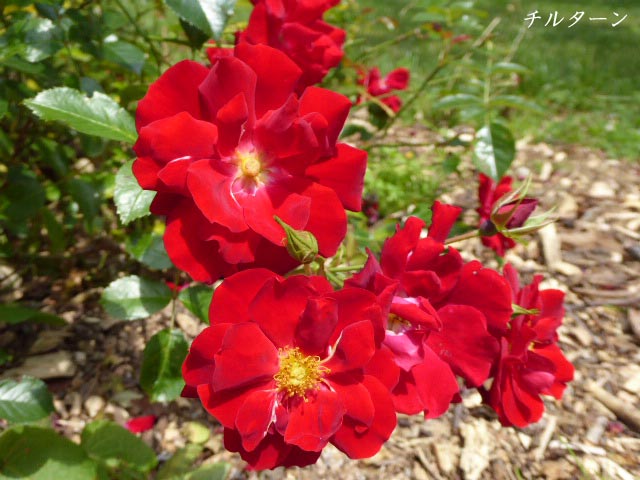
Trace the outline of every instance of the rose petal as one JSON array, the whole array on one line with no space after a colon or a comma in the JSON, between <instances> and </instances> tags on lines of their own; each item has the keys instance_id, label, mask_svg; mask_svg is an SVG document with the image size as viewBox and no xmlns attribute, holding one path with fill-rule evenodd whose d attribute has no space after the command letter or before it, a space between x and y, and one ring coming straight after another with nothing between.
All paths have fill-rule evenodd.
<instances>
[{"instance_id":1,"label":"rose petal","mask_svg":"<svg viewBox=\"0 0 640 480\"><path fill-rule=\"evenodd\" d=\"M151 85L146 95L138 104L136 112L136 127L138 131L143 127L157 120L175 115L181 112L186 112L196 119L202 118L198 93L198 87L210 72L208 68L194 61L184 60L166 70L159 79Z\"/></svg>"},{"instance_id":2,"label":"rose petal","mask_svg":"<svg viewBox=\"0 0 640 480\"><path fill-rule=\"evenodd\" d=\"M337 144L337 155L330 159L316 163L308 167L305 172L306 176L335 191L346 209L353 211L360 211L364 184L364 176L367 164L367 153L363 151L344 144Z\"/></svg>"},{"instance_id":3,"label":"rose petal","mask_svg":"<svg viewBox=\"0 0 640 480\"><path fill-rule=\"evenodd\" d=\"M269 427L273 420L276 398L276 390L257 390L248 395L238 412L235 423L236 428L242 439L242 447L248 451L254 450L267 434Z\"/></svg>"},{"instance_id":4,"label":"rose petal","mask_svg":"<svg viewBox=\"0 0 640 480\"><path fill-rule=\"evenodd\" d=\"M299 447L307 451L321 451L341 425L345 411L337 393L328 390L320 389L313 394L307 402L299 398L290 410L290 417L284 438L285 442Z\"/></svg>"},{"instance_id":5,"label":"rose petal","mask_svg":"<svg viewBox=\"0 0 640 480\"><path fill-rule=\"evenodd\" d=\"M255 323L241 323L230 326L225 333L220 350L214 356L216 365L211 384L215 392L248 385L248 384L266 381L273 378L279 369L279 363L278 350Z\"/></svg>"}]
</instances>

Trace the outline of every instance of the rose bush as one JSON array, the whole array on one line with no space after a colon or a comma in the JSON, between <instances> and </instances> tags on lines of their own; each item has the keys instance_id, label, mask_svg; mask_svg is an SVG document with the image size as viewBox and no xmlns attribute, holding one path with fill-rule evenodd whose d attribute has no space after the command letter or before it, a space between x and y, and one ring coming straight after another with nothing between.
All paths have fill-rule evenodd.
<instances>
[{"instance_id":1,"label":"rose bush","mask_svg":"<svg viewBox=\"0 0 640 480\"><path fill-rule=\"evenodd\" d=\"M313 464L330 443L355 460L375 455L394 432L397 413L438 417L474 387L504 425L524 426L541 418L545 395L560 399L574 369L559 348L557 331L564 316L562 291L540 289L541 276L523 287L514 268L507 264L502 274L462 255L450 243L478 236L501 255L515 244L512 238L540 227L548 217L529 218L538 201L525 197L529 183L513 191L510 177L503 176L513 158L514 140L504 125L492 121L491 109L506 99L480 98L487 123L476 133L476 167L494 177L480 176L480 228L458 225L461 208L434 202L430 227L419 217L404 218L406 203L394 206L404 219L387 239L383 189L368 192L364 215L346 215L361 209L367 152L337 141L358 92L369 101L369 117L360 116L343 134L377 154L387 173L401 202L410 203L405 188L427 164L412 152L387 146L385 136L403 108L394 92L408 88L409 70L399 67L383 78L378 68L363 69L359 87L350 83L352 98L315 86L343 59L344 31L323 21L324 13L339 0L256 0L246 29L235 34L222 31L229 13L220 2L166 2L179 17L187 39L145 35L137 2L117 3L123 17L98 3L88 13L69 5L10 6L3 11L16 25L4 23L7 80L1 90L11 92L11 102L0 101L0 118L9 128L1 143L12 163L4 173L0 216L9 221L7 235L0 231L0 245L5 253L24 249L29 260L39 243L21 243L30 225L52 245L42 258L70 261L86 246L65 253L66 235L75 240L77 214L88 233L113 224L113 216L100 217L101 197L113 195L120 219L136 231L117 230L113 237L127 240L116 255L126 252L157 278L131 275L112 280L100 298L107 314L119 320L143 319L172 304L171 322L151 337L144 349L138 384L152 402L170 402L180 395L195 398L223 425L224 445L257 470ZM81 446L60 438L53 430L19 424L46 418L55 407L43 381L25 377L19 382L3 380L0 431L0 470L15 473L25 468L20 459L36 455L23 476L95 478L193 478L212 475L209 463L191 472L211 432L194 424L190 442L165 463L136 434L158 428L159 408L149 414L130 401L132 419L120 418L123 427L100 418L83 429ZM32 118L17 121L15 104L34 95L45 79L60 84L23 102L42 119L62 121L76 131L63 134L36 127L41 137L31 144ZM0 305L0 316L11 324L30 321L64 325L68 320L20 305ZM159 73L185 52L156 48L156 37L190 49L194 59L211 36L218 46L207 49L210 66L186 59ZM431 25L447 42L436 68L412 95L412 103L449 60L453 46L468 37ZM189 344L176 313L176 301L209 325ZM139 96L136 84L150 76L160 75L137 106L135 122L127 111ZM102 62L99 81L82 73L88 65L78 51ZM115 156L109 164L89 165L73 159L81 152L99 159ZM65 59L73 62L75 74L48 78ZM415 212L426 214L433 201L419 193ZM96 265L80 269L103 276L107 254ZM460 159L447 151L447 172L456 172ZM83 280L65 283L61 293L84 289ZM377 49L375 45L345 66L359 65ZM344 69L331 76L332 86L345 79ZM0 366L14 361L2 346ZM424 178L440 184L430 165ZM127 162L129 147L133 142L137 160ZM152 212L163 220L138 220ZM24 400L14 409L16 390ZM70 178L75 170L83 170L82 178ZM136 397L127 391L122 402ZM149 52L139 51L144 39ZM464 233L448 238L459 227ZM380 128L374 133L367 119ZM41 186L36 178L49 177Z\"/></svg>"}]
</instances>

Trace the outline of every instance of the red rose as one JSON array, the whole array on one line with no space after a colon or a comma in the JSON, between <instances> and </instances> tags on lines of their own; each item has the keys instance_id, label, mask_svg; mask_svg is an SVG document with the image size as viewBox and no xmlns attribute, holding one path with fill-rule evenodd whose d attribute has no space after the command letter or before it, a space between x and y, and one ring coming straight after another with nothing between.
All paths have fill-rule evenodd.
<instances>
[{"instance_id":1,"label":"red rose","mask_svg":"<svg viewBox=\"0 0 640 480\"><path fill-rule=\"evenodd\" d=\"M564 292L557 289L548 289L540 290L539 286L543 279L543 275L535 275L531 284L521 287L517 270L512 265L508 264L504 267L503 275L508 282L512 291L512 303L527 311L536 312L522 316L519 321L529 325L535 330L537 343L543 345L551 343L556 343L558 339L557 330L562 324L565 312L564 305Z\"/></svg>"},{"instance_id":2,"label":"red rose","mask_svg":"<svg viewBox=\"0 0 640 480\"><path fill-rule=\"evenodd\" d=\"M480 262L474 261L465 264L457 250L443 244L441 240L446 237L461 209L435 202L433 220L427 238L420 238L424 222L416 217L410 217L403 228L384 243L380 258L381 271L389 277L399 280L403 294L410 297L425 297L436 310L447 305L467 305L479 310L486 318L489 330L497 333L505 331L511 315L511 293L508 283L500 274L490 269L484 268Z\"/></svg>"},{"instance_id":3,"label":"red rose","mask_svg":"<svg viewBox=\"0 0 640 480\"><path fill-rule=\"evenodd\" d=\"M357 287L335 291L323 277L293 276L285 279L263 268L238 273L226 279L215 292L210 309L210 326L195 339L183 367L186 396L198 395L204 406L225 428L225 445L242 456L255 469L274 468L278 466L306 465L315 462L324 446L331 443L354 459L373 456L389 437L397 422L389 390L396 384L398 372L377 339L382 333L382 312L375 295Z\"/></svg>"},{"instance_id":4,"label":"red rose","mask_svg":"<svg viewBox=\"0 0 640 480\"><path fill-rule=\"evenodd\" d=\"M297 87L300 92L306 87L321 82L331 68L337 67L345 53L341 50L345 40L345 32L323 21L322 17L325 11L338 4L340 0L309 0L305 1L287 0L252 0L254 7L246 29L237 36L238 43L261 44L269 45L286 53L300 68L303 72Z\"/></svg>"},{"instance_id":5,"label":"red rose","mask_svg":"<svg viewBox=\"0 0 640 480\"><path fill-rule=\"evenodd\" d=\"M514 328L509 335L501 340L501 353L494 380L485 400L497 413L502 424L524 427L541 419L544 409L544 403L539 395L551 395L560 400L568 382L573 379L574 368L556 344L541 346L535 344L535 332L525 323Z\"/></svg>"},{"instance_id":6,"label":"red rose","mask_svg":"<svg viewBox=\"0 0 640 480\"><path fill-rule=\"evenodd\" d=\"M539 291L540 276L536 276L533 283L525 287L520 286L517 273L513 267L506 265L504 273L512 288L514 304L532 313L517 315L511 320L509 329L501 340L501 353L495 369L495 378L489 392L484 392L485 400L498 414L500 421L505 425L512 425L523 427L540 419L544 411L544 404L539 395L551 395L560 400L568 382L573 379L574 369L557 345L557 328L561 325L564 313L563 302L563 292L551 289Z\"/></svg>"},{"instance_id":7,"label":"red rose","mask_svg":"<svg viewBox=\"0 0 640 480\"><path fill-rule=\"evenodd\" d=\"M390 107L394 112L398 112L403 104L400 98L395 95L388 95L393 91L406 89L408 85L410 77L410 73L408 69L404 68L399 68L392 71L383 78L378 68L374 67L367 73L362 72L360 76L359 83L365 87L369 95L373 97L380 97L380 101Z\"/></svg>"},{"instance_id":8,"label":"red rose","mask_svg":"<svg viewBox=\"0 0 640 480\"><path fill-rule=\"evenodd\" d=\"M142 188L158 191L151 208L153 213L167 216L165 247L174 264L197 280L209 283L240 270L262 266L284 273L296 265L283 246L285 235L282 228L274 219L275 214L294 229L310 231L316 236L321 256L333 256L346 233L346 209L360 210L367 153L336 141L350 108L349 99L325 89L310 87L299 97L293 92L302 71L281 52L266 46L242 44L236 47L234 56L218 56L211 69L192 61L184 61L170 68L154 83L139 104L136 116L139 138L134 148L138 156L132 169Z\"/></svg>"},{"instance_id":9,"label":"red rose","mask_svg":"<svg viewBox=\"0 0 640 480\"><path fill-rule=\"evenodd\" d=\"M401 373L400 380L393 391L394 404L399 412L412 414L424 411L426 418L433 418L445 412L451 402L457 399L458 386L455 375L461 375L469 385L479 386L488 378L499 349L498 343L489 331L504 332L511 313L511 296L508 283L496 272L484 269L477 261L464 265L458 252L450 247L446 252L443 242L460 212L459 208L435 203L433 221L427 238L420 238L425 222L415 217L409 218L403 228L384 243L380 263L371 254L364 269L344 284L372 290L379 297L381 304L388 303L386 333L383 345L392 353Z\"/></svg>"}]
</instances>

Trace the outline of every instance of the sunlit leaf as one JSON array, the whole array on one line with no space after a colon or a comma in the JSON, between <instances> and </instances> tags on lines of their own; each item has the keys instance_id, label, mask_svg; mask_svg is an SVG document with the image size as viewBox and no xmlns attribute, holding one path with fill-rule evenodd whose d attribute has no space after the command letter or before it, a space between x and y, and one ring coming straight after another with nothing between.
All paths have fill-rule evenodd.
<instances>
[{"instance_id":1,"label":"sunlit leaf","mask_svg":"<svg viewBox=\"0 0 640 480\"><path fill-rule=\"evenodd\" d=\"M190 23L214 39L219 39L229 18L233 15L233 10L237 0L165 0L165 2L174 12L184 20Z\"/></svg>"},{"instance_id":2,"label":"sunlit leaf","mask_svg":"<svg viewBox=\"0 0 640 480\"><path fill-rule=\"evenodd\" d=\"M475 164L479 171L494 179L495 181L499 181L509 168L515 157L515 141L509 129L503 125L495 122L477 131L473 158Z\"/></svg>"},{"instance_id":3,"label":"sunlit leaf","mask_svg":"<svg viewBox=\"0 0 640 480\"><path fill-rule=\"evenodd\" d=\"M166 252L162 236L151 232L148 232L143 234L134 236L127 239L126 249L134 258L150 268L160 270L171 268L173 265Z\"/></svg>"},{"instance_id":4,"label":"sunlit leaf","mask_svg":"<svg viewBox=\"0 0 640 480\"><path fill-rule=\"evenodd\" d=\"M167 402L178 398L184 386L181 368L188 351L188 344L180 330L172 330L166 329L159 332L152 337L144 350L140 381L141 387L150 397L152 401Z\"/></svg>"},{"instance_id":5,"label":"sunlit leaf","mask_svg":"<svg viewBox=\"0 0 640 480\"><path fill-rule=\"evenodd\" d=\"M88 97L78 90L66 87L58 87L40 92L37 96L24 102L34 113L44 120L51 121L59 121L82 133L125 142L133 143L137 137L134 120L131 115L109 96L99 92L95 92L92 97Z\"/></svg>"},{"instance_id":6,"label":"sunlit leaf","mask_svg":"<svg viewBox=\"0 0 640 480\"><path fill-rule=\"evenodd\" d=\"M121 221L125 225L136 219L150 214L149 208L154 198L156 193L152 191L143 190L138 183L132 171L133 159L122 166L118 171L116 175L115 182L114 201L116 205L116 209Z\"/></svg>"},{"instance_id":7,"label":"sunlit leaf","mask_svg":"<svg viewBox=\"0 0 640 480\"><path fill-rule=\"evenodd\" d=\"M23 423L35 421L48 416L54 409L52 401L52 397L45 383L39 379L28 377L24 377L21 381L17 382L10 379L0 380L0 418L7 420L13 423Z\"/></svg>"},{"instance_id":8,"label":"sunlit leaf","mask_svg":"<svg viewBox=\"0 0 640 480\"><path fill-rule=\"evenodd\" d=\"M183 303L185 307L205 323L209 323L208 312L209 314L209 307L212 299L213 291L212 287L204 285L193 285L181 291L178 297Z\"/></svg>"},{"instance_id":9,"label":"sunlit leaf","mask_svg":"<svg viewBox=\"0 0 640 480\"><path fill-rule=\"evenodd\" d=\"M101 302L107 313L115 318L123 320L131 320L147 317L165 307L172 300L171 291L165 283L132 275L113 281L103 292Z\"/></svg>"},{"instance_id":10,"label":"sunlit leaf","mask_svg":"<svg viewBox=\"0 0 640 480\"><path fill-rule=\"evenodd\" d=\"M122 41L116 41L112 42L105 42L103 48L104 58L108 60L128 68L137 74L141 74L145 61L145 53L133 44Z\"/></svg>"}]
</instances>

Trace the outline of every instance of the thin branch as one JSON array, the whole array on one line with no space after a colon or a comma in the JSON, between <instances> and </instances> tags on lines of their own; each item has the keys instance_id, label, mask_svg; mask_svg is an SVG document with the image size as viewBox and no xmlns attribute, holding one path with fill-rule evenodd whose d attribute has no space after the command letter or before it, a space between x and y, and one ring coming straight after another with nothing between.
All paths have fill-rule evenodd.
<instances>
[{"instance_id":1,"label":"thin branch","mask_svg":"<svg viewBox=\"0 0 640 480\"><path fill-rule=\"evenodd\" d=\"M141 30L136 20L128 11L124 5L121 0L115 0L115 2L127 18L133 27L137 34L141 37L148 43L150 50L156 61L157 66L160 71L163 61L162 56L158 49L156 48L155 44L147 34Z\"/></svg>"},{"instance_id":2,"label":"thin branch","mask_svg":"<svg viewBox=\"0 0 640 480\"><path fill-rule=\"evenodd\" d=\"M446 239L444 243L447 245L461 241L473 238L480 236L479 231L477 230L472 230L472 231Z\"/></svg>"}]
</instances>

